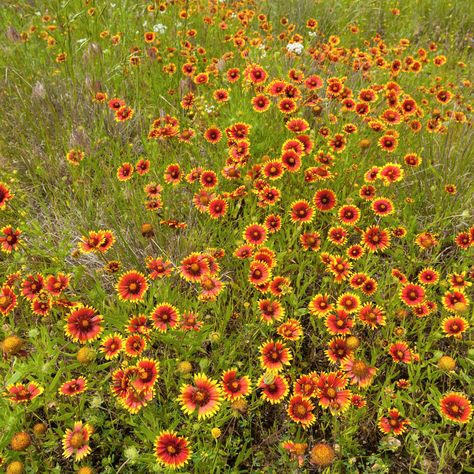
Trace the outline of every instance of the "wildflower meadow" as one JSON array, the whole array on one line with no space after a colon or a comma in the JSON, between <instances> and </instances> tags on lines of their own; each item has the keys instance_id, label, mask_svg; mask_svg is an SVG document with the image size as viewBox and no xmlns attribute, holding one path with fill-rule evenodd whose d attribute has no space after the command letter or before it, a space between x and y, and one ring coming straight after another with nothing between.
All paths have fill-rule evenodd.
<instances>
[{"instance_id":1,"label":"wildflower meadow","mask_svg":"<svg viewBox=\"0 0 474 474\"><path fill-rule=\"evenodd\" d=\"M474 341L472 335L474 264L474 141L473 120L474 10L471 0L1 0L0 11L0 471L9 474L276 473L382 473L449 474L474 473L473 432Z\"/></svg>"}]
</instances>

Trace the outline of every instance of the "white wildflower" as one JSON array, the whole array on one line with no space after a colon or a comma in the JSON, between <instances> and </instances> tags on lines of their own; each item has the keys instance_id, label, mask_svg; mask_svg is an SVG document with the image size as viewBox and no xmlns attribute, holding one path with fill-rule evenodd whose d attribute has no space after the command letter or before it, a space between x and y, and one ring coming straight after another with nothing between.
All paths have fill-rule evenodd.
<instances>
[{"instance_id":1,"label":"white wildflower","mask_svg":"<svg viewBox=\"0 0 474 474\"><path fill-rule=\"evenodd\" d=\"M287 51L298 55L301 55L304 49L304 48L303 44L295 42L296 43L289 43L286 47Z\"/></svg>"}]
</instances>

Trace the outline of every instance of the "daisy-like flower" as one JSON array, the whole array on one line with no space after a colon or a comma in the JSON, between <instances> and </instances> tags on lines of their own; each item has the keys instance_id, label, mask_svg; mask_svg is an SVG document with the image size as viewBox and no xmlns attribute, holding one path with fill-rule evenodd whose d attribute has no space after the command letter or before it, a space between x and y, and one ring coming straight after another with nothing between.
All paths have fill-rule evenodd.
<instances>
[{"instance_id":1,"label":"daisy-like flower","mask_svg":"<svg viewBox=\"0 0 474 474\"><path fill-rule=\"evenodd\" d=\"M277 332L283 339L293 341L300 339L303 334L303 330L300 322L294 319L289 319L278 327Z\"/></svg>"},{"instance_id":2,"label":"daisy-like flower","mask_svg":"<svg viewBox=\"0 0 474 474\"><path fill-rule=\"evenodd\" d=\"M220 384L221 386L223 395L226 400L233 401L242 398L250 394L251 390L251 383L249 377L245 376L237 376L237 369L231 369L224 372L222 376Z\"/></svg>"},{"instance_id":3,"label":"daisy-like flower","mask_svg":"<svg viewBox=\"0 0 474 474\"><path fill-rule=\"evenodd\" d=\"M299 395L294 395L289 401L289 405L287 411L290 418L295 422L302 425L305 430L317 420L313 412L314 406L310 400Z\"/></svg>"},{"instance_id":4,"label":"daisy-like flower","mask_svg":"<svg viewBox=\"0 0 474 474\"><path fill-rule=\"evenodd\" d=\"M19 246L21 241L19 237L23 232L17 228L16 230L11 226L5 226L0 231L0 248L3 252L7 253L11 253L13 251L17 250Z\"/></svg>"},{"instance_id":5,"label":"daisy-like flower","mask_svg":"<svg viewBox=\"0 0 474 474\"><path fill-rule=\"evenodd\" d=\"M345 371L347 375L350 379L352 384L357 384L358 386L363 388L369 386L372 382L376 374L377 369L367 364L363 361L350 357L343 360L341 364L341 368Z\"/></svg>"},{"instance_id":6,"label":"daisy-like flower","mask_svg":"<svg viewBox=\"0 0 474 474\"><path fill-rule=\"evenodd\" d=\"M331 335L346 334L350 333L352 329L353 325L353 321L348 312L341 310L337 310L336 312L328 315L325 322L329 332Z\"/></svg>"},{"instance_id":7,"label":"daisy-like flower","mask_svg":"<svg viewBox=\"0 0 474 474\"><path fill-rule=\"evenodd\" d=\"M328 348L325 352L329 360L333 362L338 363L348 357L352 356L352 350L349 346L346 338L340 337L335 337L328 343Z\"/></svg>"},{"instance_id":8,"label":"daisy-like flower","mask_svg":"<svg viewBox=\"0 0 474 474\"><path fill-rule=\"evenodd\" d=\"M327 407L334 413L344 412L350 405L351 392L345 388L348 381L347 377L341 372L333 372L327 373L323 372L319 376L316 383L317 387L317 397L319 400L319 404L323 407Z\"/></svg>"},{"instance_id":9,"label":"daisy-like flower","mask_svg":"<svg viewBox=\"0 0 474 474\"><path fill-rule=\"evenodd\" d=\"M126 329L127 333L136 333L144 335L148 334L151 330L150 322L147 316L142 314L134 316L130 316L127 322Z\"/></svg>"},{"instance_id":10,"label":"daisy-like flower","mask_svg":"<svg viewBox=\"0 0 474 474\"><path fill-rule=\"evenodd\" d=\"M73 149L72 149L67 152L66 157L67 161L73 165L78 166L80 162L84 159L85 155L84 151Z\"/></svg>"},{"instance_id":11,"label":"daisy-like flower","mask_svg":"<svg viewBox=\"0 0 474 474\"><path fill-rule=\"evenodd\" d=\"M317 252L320 248L321 244L321 237L319 233L317 232L305 232L307 233L303 233L300 237L299 240L302 246L305 251L310 250Z\"/></svg>"},{"instance_id":12,"label":"daisy-like flower","mask_svg":"<svg viewBox=\"0 0 474 474\"><path fill-rule=\"evenodd\" d=\"M138 334L134 334L126 338L125 343L124 350L127 356L131 357L135 357L140 356L147 346L147 342L145 338Z\"/></svg>"},{"instance_id":13,"label":"daisy-like flower","mask_svg":"<svg viewBox=\"0 0 474 474\"><path fill-rule=\"evenodd\" d=\"M153 322L154 327L161 332L165 332L169 329L171 329L177 326L179 319L179 313L177 309L172 305L167 303L161 303L156 306L152 312L150 317Z\"/></svg>"},{"instance_id":14,"label":"daisy-like flower","mask_svg":"<svg viewBox=\"0 0 474 474\"><path fill-rule=\"evenodd\" d=\"M296 443L292 441L287 441L282 443L282 448L286 450L289 454L291 459L294 459L298 461L298 465L301 467L303 466L305 457L305 453L308 447L308 443Z\"/></svg>"},{"instance_id":15,"label":"daisy-like flower","mask_svg":"<svg viewBox=\"0 0 474 474\"><path fill-rule=\"evenodd\" d=\"M0 288L0 313L5 316L9 314L16 307L17 303L17 297L13 289L9 286L5 285Z\"/></svg>"},{"instance_id":16,"label":"daisy-like flower","mask_svg":"<svg viewBox=\"0 0 474 474\"><path fill-rule=\"evenodd\" d=\"M398 409L393 408L389 410L387 415L381 417L378 422L378 426L381 432L385 434L389 434L400 435L406 430L410 423L409 419L402 417Z\"/></svg>"},{"instance_id":17,"label":"daisy-like flower","mask_svg":"<svg viewBox=\"0 0 474 474\"><path fill-rule=\"evenodd\" d=\"M228 208L228 204L226 200L219 198L217 198L210 201L208 207L208 212L211 218L214 219L218 219L222 217L226 214Z\"/></svg>"},{"instance_id":18,"label":"daisy-like flower","mask_svg":"<svg viewBox=\"0 0 474 474\"><path fill-rule=\"evenodd\" d=\"M290 365L290 361L292 360L292 355L289 349L282 342L278 341L269 340L263 344L260 348L260 358L261 366L266 370L278 372L283 369L284 365Z\"/></svg>"},{"instance_id":19,"label":"daisy-like flower","mask_svg":"<svg viewBox=\"0 0 474 474\"><path fill-rule=\"evenodd\" d=\"M316 386L317 378L317 374L313 372L312 373L305 375L299 377L294 384L294 393L301 396L305 398L315 398L317 391L317 384Z\"/></svg>"},{"instance_id":20,"label":"daisy-like flower","mask_svg":"<svg viewBox=\"0 0 474 474\"><path fill-rule=\"evenodd\" d=\"M180 268L181 275L185 280L193 282L199 282L203 276L209 274L210 270L209 261L206 255L204 255L197 253L192 253L187 257L182 260Z\"/></svg>"},{"instance_id":21,"label":"daisy-like flower","mask_svg":"<svg viewBox=\"0 0 474 474\"><path fill-rule=\"evenodd\" d=\"M418 280L421 284L426 285L430 285L435 284L438 282L439 278L439 273L435 270L432 268L423 268L418 275Z\"/></svg>"},{"instance_id":22,"label":"daisy-like flower","mask_svg":"<svg viewBox=\"0 0 474 474\"><path fill-rule=\"evenodd\" d=\"M92 452L89 443L90 437L93 432L93 428L88 424L84 424L79 421L74 424L73 429L67 429L62 440L63 450L63 457L66 458L74 457L74 461L80 461Z\"/></svg>"},{"instance_id":23,"label":"daisy-like flower","mask_svg":"<svg viewBox=\"0 0 474 474\"><path fill-rule=\"evenodd\" d=\"M68 275L61 273L56 274L58 275L51 275L47 277L46 282L46 288L49 293L54 296L59 296L63 290L68 287L70 279L70 275Z\"/></svg>"},{"instance_id":24,"label":"daisy-like flower","mask_svg":"<svg viewBox=\"0 0 474 474\"><path fill-rule=\"evenodd\" d=\"M250 270L248 279L251 284L257 285L264 284L271 279L271 272L269 266L265 263L261 261L253 261L250 265Z\"/></svg>"},{"instance_id":25,"label":"daisy-like flower","mask_svg":"<svg viewBox=\"0 0 474 474\"><path fill-rule=\"evenodd\" d=\"M423 287L419 285L408 283L402 289L400 293L400 297L405 304L409 306L417 306L423 303L425 296L425 291Z\"/></svg>"},{"instance_id":26,"label":"daisy-like flower","mask_svg":"<svg viewBox=\"0 0 474 474\"><path fill-rule=\"evenodd\" d=\"M175 469L182 467L189 461L192 451L186 438L179 436L173 431L164 431L159 434L155 440L154 453L158 462L162 465L168 468Z\"/></svg>"},{"instance_id":27,"label":"daisy-like flower","mask_svg":"<svg viewBox=\"0 0 474 474\"><path fill-rule=\"evenodd\" d=\"M466 288L472 286L472 283L466 279L466 272L461 272L463 273L454 273L447 275L447 279L451 287L462 291Z\"/></svg>"},{"instance_id":28,"label":"daisy-like flower","mask_svg":"<svg viewBox=\"0 0 474 474\"><path fill-rule=\"evenodd\" d=\"M147 389L152 388L156 382L159 376L159 362L155 360L149 358L145 358L139 360L136 364L137 377L134 379L132 384L135 389L139 391L143 391Z\"/></svg>"},{"instance_id":29,"label":"daisy-like flower","mask_svg":"<svg viewBox=\"0 0 474 474\"><path fill-rule=\"evenodd\" d=\"M371 206L372 210L376 215L380 217L384 217L393 213L395 210L393 203L391 200L384 198L379 198L372 201Z\"/></svg>"},{"instance_id":30,"label":"daisy-like flower","mask_svg":"<svg viewBox=\"0 0 474 474\"><path fill-rule=\"evenodd\" d=\"M320 317L324 317L328 313L333 310L334 306L329 301L330 296L327 294L318 294L313 297L308 306L309 312L313 315Z\"/></svg>"},{"instance_id":31,"label":"daisy-like flower","mask_svg":"<svg viewBox=\"0 0 474 474\"><path fill-rule=\"evenodd\" d=\"M301 168L302 162L300 155L292 149L290 149L283 152L280 159L283 166L286 171L290 173L295 173Z\"/></svg>"},{"instance_id":32,"label":"daisy-like flower","mask_svg":"<svg viewBox=\"0 0 474 474\"><path fill-rule=\"evenodd\" d=\"M4 183L0 182L0 209L4 208L5 207L7 202L12 199L14 195L10 192L10 190Z\"/></svg>"},{"instance_id":33,"label":"daisy-like flower","mask_svg":"<svg viewBox=\"0 0 474 474\"><path fill-rule=\"evenodd\" d=\"M103 353L106 360L111 360L118 357L118 356L124 347L124 341L122 336L118 333L114 333L104 337L101 343L100 350Z\"/></svg>"},{"instance_id":34,"label":"daisy-like flower","mask_svg":"<svg viewBox=\"0 0 474 474\"><path fill-rule=\"evenodd\" d=\"M9 385L6 390L5 396L13 403L26 403L31 401L44 392L44 388L40 386L35 382L31 382L27 384L20 383Z\"/></svg>"},{"instance_id":35,"label":"daisy-like flower","mask_svg":"<svg viewBox=\"0 0 474 474\"><path fill-rule=\"evenodd\" d=\"M280 321L283 317L285 313L284 308L281 303L277 301L273 301L269 299L258 300L258 305L260 312L260 316L263 321L267 323L271 323L274 321Z\"/></svg>"},{"instance_id":36,"label":"daisy-like flower","mask_svg":"<svg viewBox=\"0 0 474 474\"><path fill-rule=\"evenodd\" d=\"M23 281L21 285L22 287L22 295L29 300L32 301L37 298L38 294L44 289L45 285L44 277L38 273L35 275L28 275Z\"/></svg>"},{"instance_id":37,"label":"daisy-like flower","mask_svg":"<svg viewBox=\"0 0 474 474\"><path fill-rule=\"evenodd\" d=\"M149 402L153 399L154 393L153 388L147 388L143 390L138 390L134 387L130 387L126 392L124 396L119 399L119 402L122 407L126 409L129 413L134 414L138 413L141 409L148 405Z\"/></svg>"},{"instance_id":38,"label":"daisy-like flower","mask_svg":"<svg viewBox=\"0 0 474 474\"><path fill-rule=\"evenodd\" d=\"M272 404L277 404L281 402L285 398L289 391L289 387L284 377L270 372L268 372L261 377L258 384L258 388L262 389L261 397Z\"/></svg>"},{"instance_id":39,"label":"daisy-like flower","mask_svg":"<svg viewBox=\"0 0 474 474\"><path fill-rule=\"evenodd\" d=\"M472 404L464 393L456 392L449 392L442 397L440 401L440 410L443 417L453 422L462 424L467 423L471 419L472 413Z\"/></svg>"},{"instance_id":40,"label":"daisy-like flower","mask_svg":"<svg viewBox=\"0 0 474 474\"><path fill-rule=\"evenodd\" d=\"M267 232L264 226L257 224L252 224L247 226L244 232L243 236L246 241L249 245L258 246L262 244L266 241L267 237Z\"/></svg>"},{"instance_id":41,"label":"daisy-like flower","mask_svg":"<svg viewBox=\"0 0 474 474\"><path fill-rule=\"evenodd\" d=\"M469 322L464 317L458 316L446 317L442 322L442 331L449 337L461 338L463 333L469 329Z\"/></svg>"},{"instance_id":42,"label":"daisy-like flower","mask_svg":"<svg viewBox=\"0 0 474 474\"><path fill-rule=\"evenodd\" d=\"M184 331L199 331L203 323L203 322L199 320L199 316L193 312L186 312L182 314L180 321L180 329Z\"/></svg>"},{"instance_id":43,"label":"daisy-like flower","mask_svg":"<svg viewBox=\"0 0 474 474\"><path fill-rule=\"evenodd\" d=\"M447 311L452 312L456 312L466 310L469 305L469 301L463 291L452 290L445 293L442 298L442 302L443 306Z\"/></svg>"},{"instance_id":44,"label":"daisy-like flower","mask_svg":"<svg viewBox=\"0 0 474 474\"><path fill-rule=\"evenodd\" d=\"M351 205L346 205L341 207L338 211L338 218L343 224L352 226L356 224L360 218L360 211L358 207Z\"/></svg>"},{"instance_id":45,"label":"daisy-like flower","mask_svg":"<svg viewBox=\"0 0 474 474\"><path fill-rule=\"evenodd\" d=\"M84 306L76 309L73 309L66 319L66 324L65 329L66 335L74 341L83 344L89 341L93 341L99 337L103 329L101 324L103 321L103 317L97 313L97 311L91 307L87 306Z\"/></svg>"},{"instance_id":46,"label":"daisy-like flower","mask_svg":"<svg viewBox=\"0 0 474 474\"><path fill-rule=\"evenodd\" d=\"M115 116L115 120L118 122L123 122L129 120L133 117L134 113L133 109L124 105L117 110L116 109Z\"/></svg>"},{"instance_id":47,"label":"daisy-like flower","mask_svg":"<svg viewBox=\"0 0 474 474\"><path fill-rule=\"evenodd\" d=\"M156 258L148 257L146 260L146 265L149 272L149 278L152 280L159 279L170 276L173 270L171 261L160 258Z\"/></svg>"},{"instance_id":48,"label":"daisy-like flower","mask_svg":"<svg viewBox=\"0 0 474 474\"><path fill-rule=\"evenodd\" d=\"M225 287L225 285L222 281L217 278L212 278L208 275L204 275L200 282L201 287L201 291L198 297L200 300L207 301L215 301L218 295L222 292Z\"/></svg>"},{"instance_id":49,"label":"daisy-like flower","mask_svg":"<svg viewBox=\"0 0 474 474\"><path fill-rule=\"evenodd\" d=\"M350 259L357 260L361 258L364 254L365 253L364 248L360 245L356 244L351 246L347 249L346 254Z\"/></svg>"},{"instance_id":50,"label":"daisy-like flower","mask_svg":"<svg viewBox=\"0 0 474 474\"><path fill-rule=\"evenodd\" d=\"M117 175L118 180L123 182L131 179L133 175L134 171L134 166L130 163L126 162L121 165L117 170L116 177Z\"/></svg>"},{"instance_id":51,"label":"daisy-like flower","mask_svg":"<svg viewBox=\"0 0 474 474\"><path fill-rule=\"evenodd\" d=\"M308 223L313 219L314 211L307 200L300 200L294 202L291 207L290 214L292 222L299 223Z\"/></svg>"},{"instance_id":52,"label":"daisy-like flower","mask_svg":"<svg viewBox=\"0 0 474 474\"><path fill-rule=\"evenodd\" d=\"M148 288L148 284L144 275L134 270L132 270L121 275L117 284L116 289L120 300L125 301L135 302L139 302L143 300L144 294Z\"/></svg>"},{"instance_id":53,"label":"daisy-like flower","mask_svg":"<svg viewBox=\"0 0 474 474\"><path fill-rule=\"evenodd\" d=\"M180 395L178 399L182 409L185 413L190 414L197 410L198 419L210 417L219 411L222 397L217 382L200 373L194 375L193 384L183 385L181 388Z\"/></svg>"},{"instance_id":54,"label":"daisy-like flower","mask_svg":"<svg viewBox=\"0 0 474 474\"><path fill-rule=\"evenodd\" d=\"M385 325L385 314L384 309L377 305L372 305L371 303L367 303L359 310L358 315L359 320L365 325L368 326L372 329Z\"/></svg>"},{"instance_id":55,"label":"daisy-like flower","mask_svg":"<svg viewBox=\"0 0 474 474\"><path fill-rule=\"evenodd\" d=\"M360 306L360 300L358 296L354 294L350 293L345 293L339 297L337 301L337 307L345 311L350 314L357 312Z\"/></svg>"},{"instance_id":56,"label":"daisy-like flower","mask_svg":"<svg viewBox=\"0 0 474 474\"><path fill-rule=\"evenodd\" d=\"M334 275L334 279L336 283L341 283L349 277L351 268L352 268L352 263L345 259L339 256L334 257L330 255L329 263L327 266L327 270Z\"/></svg>"},{"instance_id":57,"label":"daisy-like flower","mask_svg":"<svg viewBox=\"0 0 474 474\"><path fill-rule=\"evenodd\" d=\"M363 234L362 241L364 245L370 252L374 252L384 250L390 246L390 234L388 231L377 226L374 226L367 228Z\"/></svg>"},{"instance_id":58,"label":"daisy-like flower","mask_svg":"<svg viewBox=\"0 0 474 474\"><path fill-rule=\"evenodd\" d=\"M412 354L408 344L402 341L400 341L391 345L389 349L389 353L394 361L397 363L402 362L407 363L411 363L412 359Z\"/></svg>"},{"instance_id":59,"label":"daisy-like flower","mask_svg":"<svg viewBox=\"0 0 474 474\"><path fill-rule=\"evenodd\" d=\"M269 285L268 290L273 296L277 297L281 297L292 292L291 282L287 277L279 276L275 276Z\"/></svg>"},{"instance_id":60,"label":"daisy-like flower","mask_svg":"<svg viewBox=\"0 0 474 474\"><path fill-rule=\"evenodd\" d=\"M82 393L87 390L87 379L84 377L79 377L76 379L72 379L62 384L58 391L62 395L69 396L73 396Z\"/></svg>"},{"instance_id":61,"label":"daisy-like flower","mask_svg":"<svg viewBox=\"0 0 474 474\"><path fill-rule=\"evenodd\" d=\"M327 212L331 210L335 207L337 203L337 199L335 194L332 190L328 189L317 190L313 198L313 202L317 209L322 212Z\"/></svg>"}]
</instances>

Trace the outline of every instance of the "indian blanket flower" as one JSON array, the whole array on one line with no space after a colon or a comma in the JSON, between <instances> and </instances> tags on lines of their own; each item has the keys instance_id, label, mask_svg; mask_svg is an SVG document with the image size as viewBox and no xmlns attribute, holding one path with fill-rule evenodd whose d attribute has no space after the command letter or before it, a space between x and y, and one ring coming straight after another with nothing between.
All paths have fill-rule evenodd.
<instances>
[{"instance_id":1,"label":"indian blanket flower","mask_svg":"<svg viewBox=\"0 0 474 474\"><path fill-rule=\"evenodd\" d=\"M237 369L231 369L224 372L221 378L220 384L222 389L222 393L225 399L232 401L239 399L246 396L250 394L251 390L251 383L249 377L245 376L237 376Z\"/></svg>"},{"instance_id":2,"label":"indian blanket flower","mask_svg":"<svg viewBox=\"0 0 474 474\"><path fill-rule=\"evenodd\" d=\"M190 459L192 451L186 438L179 436L174 431L163 431L156 437L154 445L154 453L158 462L163 466L172 469L176 469L185 465Z\"/></svg>"},{"instance_id":3,"label":"indian blanket flower","mask_svg":"<svg viewBox=\"0 0 474 474\"><path fill-rule=\"evenodd\" d=\"M376 225L371 227L367 228L365 232L363 233L362 242L369 252L375 252L384 250L390 246L390 233L386 229L382 229Z\"/></svg>"},{"instance_id":4,"label":"indian blanket flower","mask_svg":"<svg viewBox=\"0 0 474 474\"><path fill-rule=\"evenodd\" d=\"M6 253L10 253L18 249L20 245L21 241L20 236L22 232L19 228L15 229L11 226L5 226L0 231L0 250Z\"/></svg>"},{"instance_id":5,"label":"indian blanket flower","mask_svg":"<svg viewBox=\"0 0 474 474\"><path fill-rule=\"evenodd\" d=\"M451 316L443 319L442 324L442 331L449 337L461 338L463 333L469 329L469 322L464 317L458 316Z\"/></svg>"},{"instance_id":6,"label":"indian blanket flower","mask_svg":"<svg viewBox=\"0 0 474 474\"><path fill-rule=\"evenodd\" d=\"M283 369L284 365L289 365L292 359L292 355L289 349L288 349L283 342L270 340L263 344L260 348L260 359L261 365L264 369L272 371L278 372Z\"/></svg>"},{"instance_id":7,"label":"indian blanket flower","mask_svg":"<svg viewBox=\"0 0 474 474\"><path fill-rule=\"evenodd\" d=\"M294 395L289 401L289 405L287 411L290 418L296 423L301 424L305 430L317 420L313 412L314 406L312 402L307 398L303 397L300 395Z\"/></svg>"},{"instance_id":8,"label":"indian blanket flower","mask_svg":"<svg viewBox=\"0 0 474 474\"><path fill-rule=\"evenodd\" d=\"M423 287L419 285L408 283L402 289L400 293L400 297L405 304L409 306L417 306L424 302L425 295L425 291Z\"/></svg>"},{"instance_id":9,"label":"indian blanket flower","mask_svg":"<svg viewBox=\"0 0 474 474\"><path fill-rule=\"evenodd\" d=\"M143 391L154 386L159 376L159 362L155 360L148 358L143 358L138 361L135 366L137 373L137 377L133 381L133 387L139 391Z\"/></svg>"},{"instance_id":10,"label":"indian blanket flower","mask_svg":"<svg viewBox=\"0 0 474 474\"><path fill-rule=\"evenodd\" d=\"M84 377L78 377L78 378L70 380L61 385L58 391L62 395L68 396L72 396L80 394L87 390L87 379Z\"/></svg>"},{"instance_id":11,"label":"indian blanket flower","mask_svg":"<svg viewBox=\"0 0 474 474\"><path fill-rule=\"evenodd\" d=\"M442 396L440 403L440 410L443 417L453 422L463 424L470 421L472 414L472 404L464 393L456 392L450 392Z\"/></svg>"},{"instance_id":12,"label":"indian blanket flower","mask_svg":"<svg viewBox=\"0 0 474 474\"><path fill-rule=\"evenodd\" d=\"M316 387L317 375L314 371L312 373L305 375L299 377L294 384L294 393L303 397L308 398L312 398L316 396L317 386Z\"/></svg>"},{"instance_id":13,"label":"indian blanket flower","mask_svg":"<svg viewBox=\"0 0 474 474\"><path fill-rule=\"evenodd\" d=\"M5 207L7 202L12 199L14 195L12 194L6 184L0 182L0 210L4 208Z\"/></svg>"},{"instance_id":14,"label":"indian blanket flower","mask_svg":"<svg viewBox=\"0 0 474 474\"><path fill-rule=\"evenodd\" d=\"M106 336L102 340L100 350L103 353L106 360L111 360L118 357L118 356L123 349L124 345L124 341L122 336L118 333L114 333Z\"/></svg>"},{"instance_id":15,"label":"indian blanket flower","mask_svg":"<svg viewBox=\"0 0 474 474\"><path fill-rule=\"evenodd\" d=\"M169 329L176 327L179 321L179 313L177 309L172 305L167 303L161 303L156 306L152 312L150 317L153 323L153 326L161 332L165 332Z\"/></svg>"},{"instance_id":16,"label":"indian blanket flower","mask_svg":"<svg viewBox=\"0 0 474 474\"><path fill-rule=\"evenodd\" d=\"M381 417L378 422L378 426L381 432L385 434L389 434L400 435L406 430L410 423L409 419L403 417L397 408L393 408L388 411L388 414Z\"/></svg>"},{"instance_id":17,"label":"indian blanket flower","mask_svg":"<svg viewBox=\"0 0 474 474\"><path fill-rule=\"evenodd\" d=\"M181 388L180 395L178 399L182 409L186 414L191 414L197 410L198 419L210 417L215 414L219 410L222 398L217 382L200 373L195 375L192 384L184 385Z\"/></svg>"},{"instance_id":18,"label":"indian blanket flower","mask_svg":"<svg viewBox=\"0 0 474 474\"><path fill-rule=\"evenodd\" d=\"M244 232L243 236L246 241L249 245L257 246L262 244L266 241L267 237L267 232L264 226L257 224L252 224L247 226Z\"/></svg>"},{"instance_id":19,"label":"indian blanket flower","mask_svg":"<svg viewBox=\"0 0 474 474\"><path fill-rule=\"evenodd\" d=\"M83 344L89 341L93 341L99 337L103 329L102 325L103 317L97 313L97 311L93 308L88 306L84 306L73 310L72 310L66 319L66 324L65 329L66 335L74 341Z\"/></svg>"},{"instance_id":20,"label":"indian blanket flower","mask_svg":"<svg viewBox=\"0 0 474 474\"><path fill-rule=\"evenodd\" d=\"M13 289L9 286L5 285L0 288L0 313L5 316L9 314L16 307L17 303L17 297Z\"/></svg>"},{"instance_id":21,"label":"indian blanket flower","mask_svg":"<svg viewBox=\"0 0 474 474\"><path fill-rule=\"evenodd\" d=\"M193 282L197 282L201 280L203 276L209 274L210 270L208 258L204 255L197 253L192 253L187 257L182 260L180 268L181 274L185 280Z\"/></svg>"},{"instance_id":22,"label":"indian blanket flower","mask_svg":"<svg viewBox=\"0 0 474 474\"><path fill-rule=\"evenodd\" d=\"M29 300L32 301L37 298L38 294L43 290L45 286L45 282L44 278L41 274L37 273L36 275L28 275L23 281L21 285L22 287L22 295Z\"/></svg>"},{"instance_id":23,"label":"indian blanket flower","mask_svg":"<svg viewBox=\"0 0 474 474\"><path fill-rule=\"evenodd\" d=\"M323 407L327 407L334 413L344 412L350 405L351 392L345 388L348 381L347 377L341 372L334 372L326 373L322 372L319 376L316 383L317 389L317 397L319 400L319 404Z\"/></svg>"},{"instance_id":24,"label":"indian blanket flower","mask_svg":"<svg viewBox=\"0 0 474 474\"><path fill-rule=\"evenodd\" d=\"M316 294L312 299L309 304L308 308L311 314L319 317L323 317L328 313L333 310L334 306L329 301L330 296L327 294Z\"/></svg>"},{"instance_id":25,"label":"indian blanket flower","mask_svg":"<svg viewBox=\"0 0 474 474\"><path fill-rule=\"evenodd\" d=\"M296 459L298 462L298 466L302 467L304 463L305 453L308 447L308 443L298 443L291 441L287 441L282 443L282 448L286 450L289 454L291 459Z\"/></svg>"},{"instance_id":26,"label":"indian blanket flower","mask_svg":"<svg viewBox=\"0 0 474 474\"><path fill-rule=\"evenodd\" d=\"M277 375L271 372L268 372L259 379L258 388L262 389L261 397L272 404L277 404L281 402L285 398L289 391L289 386L287 382L283 376Z\"/></svg>"},{"instance_id":27,"label":"indian blanket flower","mask_svg":"<svg viewBox=\"0 0 474 474\"><path fill-rule=\"evenodd\" d=\"M20 383L9 385L6 390L5 396L13 403L27 403L31 401L44 392L44 388L40 386L35 382L30 382L26 384Z\"/></svg>"},{"instance_id":28,"label":"indian blanket flower","mask_svg":"<svg viewBox=\"0 0 474 474\"><path fill-rule=\"evenodd\" d=\"M341 362L348 357L352 356L352 349L350 348L346 338L340 337L335 337L328 343L328 348L325 352L329 360L336 363L340 363Z\"/></svg>"},{"instance_id":29,"label":"indian blanket flower","mask_svg":"<svg viewBox=\"0 0 474 474\"><path fill-rule=\"evenodd\" d=\"M375 329L381 326L385 326L385 311L380 306L367 303L361 307L358 313L358 317L361 322L372 329Z\"/></svg>"},{"instance_id":30,"label":"indian blanket flower","mask_svg":"<svg viewBox=\"0 0 474 474\"><path fill-rule=\"evenodd\" d=\"M443 306L447 311L452 312L460 312L466 310L470 303L466 295L461 291L452 290L445 293L442 298L442 302Z\"/></svg>"},{"instance_id":31,"label":"indian blanket flower","mask_svg":"<svg viewBox=\"0 0 474 474\"><path fill-rule=\"evenodd\" d=\"M92 435L93 429L88 423L84 424L80 421L75 423L72 429L67 429L63 437L62 443L63 447L63 457L67 458L74 457L75 462L83 459L91 453L91 449L89 445L90 436Z\"/></svg>"},{"instance_id":32,"label":"indian blanket flower","mask_svg":"<svg viewBox=\"0 0 474 474\"><path fill-rule=\"evenodd\" d=\"M341 366L342 370L344 370L351 381L352 384L356 384L360 387L364 388L370 385L372 382L377 370L376 368L371 366L360 359L356 359L352 357L348 357L342 361Z\"/></svg>"},{"instance_id":33,"label":"indian blanket flower","mask_svg":"<svg viewBox=\"0 0 474 474\"><path fill-rule=\"evenodd\" d=\"M400 341L393 344L389 347L389 353L394 361L397 363L402 362L407 363L411 363L412 359L412 354L408 344L402 341Z\"/></svg>"},{"instance_id":34,"label":"indian blanket flower","mask_svg":"<svg viewBox=\"0 0 474 474\"><path fill-rule=\"evenodd\" d=\"M148 284L146 279L144 275L136 271L132 270L121 275L117 284L116 289L120 300L125 301L135 302L139 302L143 300L144 295L148 288Z\"/></svg>"}]
</instances>

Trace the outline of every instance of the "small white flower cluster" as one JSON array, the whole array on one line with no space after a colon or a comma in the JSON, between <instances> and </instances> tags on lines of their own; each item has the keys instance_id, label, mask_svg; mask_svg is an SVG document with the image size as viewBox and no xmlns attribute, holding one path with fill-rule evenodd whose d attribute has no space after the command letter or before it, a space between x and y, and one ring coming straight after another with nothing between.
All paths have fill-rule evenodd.
<instances>
[{"instance_id":1,"label":"small white flower cluster","mask_svg":"<svg viewBox=\"0 0 474 474\"><path fill-rule=\"evenodd\" d=\"M296 55L301 55L304 49L304 48L303 44L296 42L294 43L289 43L286 47L287 51L293 53L298 54Z\"/></svg>"},{"instance_id":2,"label":"small white flower cluster","mask_svg":"<svg viewBox=\"0 0 474 474\"><path fill-rule=\"evenodd\" d=\"M156 33L164 34L165 33L167 29L166 25L161 24L157 24L153 26L153 31Z\"/></svg>"},{"instance_id":3,"label":"small white flower cluster","mask_svg":"<svg viewBox=\"0 0 474 474\"><path fill-rule=\"evenodd\" d=\"M215 110L215 106L213 105L205 105L205 110L207 113L211 113Z\"/></svg>"}]
</instances>

